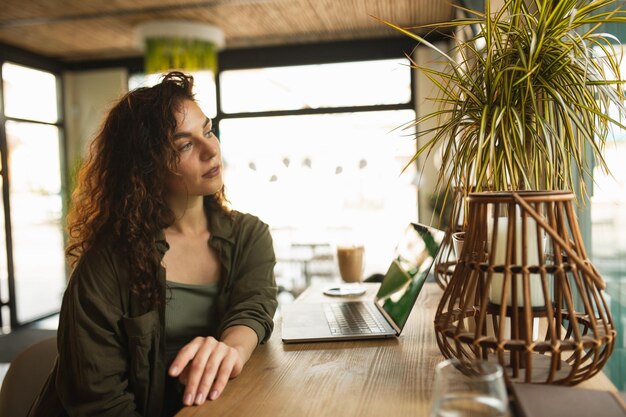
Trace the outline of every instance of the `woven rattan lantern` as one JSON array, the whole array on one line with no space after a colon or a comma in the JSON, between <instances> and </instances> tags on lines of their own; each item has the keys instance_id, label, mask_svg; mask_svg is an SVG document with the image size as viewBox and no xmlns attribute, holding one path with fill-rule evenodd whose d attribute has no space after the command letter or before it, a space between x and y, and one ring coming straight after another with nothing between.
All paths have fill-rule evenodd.
<instances>
[{"instance_id":1,"label":"woven rattan lantern","mask_svg":"<svg viewBox=\"0 0 626 417\"><path fill-rule=\"evenodd\" d=\"M499 362L504 368L507 382L547 383L573 385L593 376L603 367L612 351L616 334L614 323L601 291L606 285L587 257L573 207L573 194L566 192L502 192L470 194L468 220L464 244L457 266L440 302L435 318L435 328L438 345L445 357L476 358Z\"/></svg>"}]
</instances>

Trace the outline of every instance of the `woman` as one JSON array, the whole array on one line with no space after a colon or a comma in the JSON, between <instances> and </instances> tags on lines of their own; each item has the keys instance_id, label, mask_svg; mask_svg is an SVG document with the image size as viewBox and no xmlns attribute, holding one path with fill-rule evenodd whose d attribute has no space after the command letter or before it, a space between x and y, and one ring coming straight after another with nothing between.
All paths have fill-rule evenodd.
<instances>
[{"instance_id":1,"label":"woman","mask_svg":"<svg viewBox=\"0 0 626 417\"><path fill-rule=\"evenodd\" d=\"M229 379L237 376L259 342L267 341L273 328L272 318L277 305L273 270L275 258L267 225L255 217L228 209L225 203L220 147L210 119L203 114L192 95L193 78L173 71L154 87L138 89L127 94L112 108L91 147L90 157L81 170L68 221L70 241L65 252L75 267L63 299L58 335L58 361L29 415L150 416L173 415L180 407L218 399Z\"/></svg>"}]
</instances>

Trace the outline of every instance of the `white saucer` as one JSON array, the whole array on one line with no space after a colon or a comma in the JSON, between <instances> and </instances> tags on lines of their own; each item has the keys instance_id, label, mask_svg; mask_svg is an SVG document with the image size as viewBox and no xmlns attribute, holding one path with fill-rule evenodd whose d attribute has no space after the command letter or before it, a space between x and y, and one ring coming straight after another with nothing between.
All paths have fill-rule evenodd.
<instances>
[{"instance_id":1,"label":"white saucer","mask_svg":"<svg viewBox=\"0 0 626 417\"><path fill-rule=\"evenodd\" d=\"M358 296L362 295L366 292L366 288L362 285L342 285L344 286L331 287L324 290L323 294L330 296L342 297L349 296Z\"/></svg>"}]
</instances>

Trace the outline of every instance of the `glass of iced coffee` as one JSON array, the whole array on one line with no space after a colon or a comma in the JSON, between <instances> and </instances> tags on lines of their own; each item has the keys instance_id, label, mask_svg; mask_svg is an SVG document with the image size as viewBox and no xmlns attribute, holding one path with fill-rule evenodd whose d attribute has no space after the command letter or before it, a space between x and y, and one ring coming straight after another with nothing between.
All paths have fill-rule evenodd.
<instances>
[{"instance_id":1,"label":"glass of iced coffee","mask_svg":"<svg viewBox=\"0 0 626 417\"><path fill-rule=\"evenodd\" d=\"M337 246L337 258L340 275L344 283L337 287L331 288L326 291L327 294L341 296L360 295L365 292L365 288L362 284L365 263L364 246L355 244L356 245L341 245Z\"/></svg>"}]
</instances>

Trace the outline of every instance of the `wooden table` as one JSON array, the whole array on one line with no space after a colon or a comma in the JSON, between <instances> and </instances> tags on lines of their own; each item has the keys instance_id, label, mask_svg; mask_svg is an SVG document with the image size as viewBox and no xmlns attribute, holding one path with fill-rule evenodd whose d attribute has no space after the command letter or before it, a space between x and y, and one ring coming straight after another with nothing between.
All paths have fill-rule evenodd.
<instances>
[{"instance_id":1,"label":"wooden table","mask_svg":"<svg viewBox=\"0 0 626 417\"><path fill-rule=\"evenodd\" d=\"M436 343L433 325L435 311L442 292L434 283L426 283L400 338L368 341L313 343L307 344L283 344L280 337L281 321L277 320L275 330L269 342L257 348L239 377L230 381L220 399L200 406L186 407L176 415L182 417L194 416L247 417L279 416L300 417L309 416L366 417L429 416L435 365L443 359ZM615 386L602 372L578 387L617 391ZM322 286L307 289L296 302L317 302L330 299L322 294ZM368 284L368 291L365 297L372 297L379 284Z\"/></svg>"}]
</instances>

